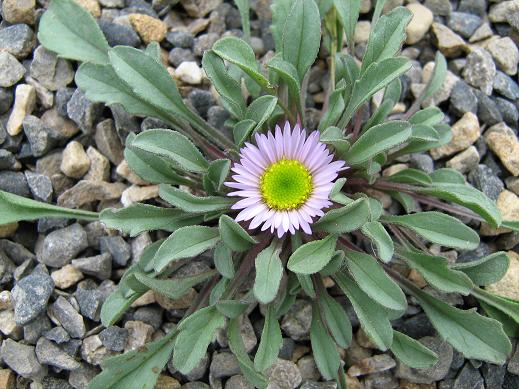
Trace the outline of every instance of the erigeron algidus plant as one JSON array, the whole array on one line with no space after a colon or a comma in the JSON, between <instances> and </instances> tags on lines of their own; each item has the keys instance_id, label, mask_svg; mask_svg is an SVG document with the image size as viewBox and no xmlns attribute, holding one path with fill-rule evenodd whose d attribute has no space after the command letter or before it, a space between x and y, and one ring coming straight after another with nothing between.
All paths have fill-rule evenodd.
<instances>
[{"instance_id":1,"label":"erigeron algidus plant","mask_svg":"<svg viewBox=\"0 0 519 389\"><path fill-rule=\"evenodd\" d=\"M508 337L518 333L519 303L479 288L499 280L507 272L508 258L502 251L472 262L450 265L444 257L430 254L427 242L466 251L479 245L479 234L456 218L519 230L518 223L503 221L493 201L466 183L464 177L452 169L440 169L430 174L409 168L385 178L379 172L400 157L438 147L451 141L450 127L442 122L443 112L434 106L420 110L420 105L440 87L447 67L444 58L438 53L434 72L424 92L403 115L391 114L402 93L399 78L411 67L407 58L398 56L411 14L401 6L382 16L384 1L378 0L372 18L372 31L361 63L354 58L354 36L361 0L274 0L272 30L277 53L261 68L249 44L249 1L236 1L244 25L243 39L230 36L221 39L203 56L202 67L231 116L227 124L233 128L232 140L200 118L183 101L175 83L161 61L159 45L153 42L144 50L127 47L109 47L94 18L71 0L54 0L40 22L38 38L43 45L63 57L81 62L74 81L91 101L120 105L132 115L159 118L172 129L152 129L126 137L125 159L133 171L148 182L160 184L159 198L170 207L138 203L122 209L105 209L100 212L66 209L0 192L0 223L49 217L65 217L98 221L133 237L144 231L165 230L172 235L148 246L137 263L131 266L103 305L101 319L103 326L115 325L132 303L149 290L175 300L195 285L200 291L182 320L162 338L140 349L103 361L103 372L90 383L89 388L151 388L170 357L179 372L188 373L204 356L218 329L226 327L229 344L246 378L259 389L267 386L266 372L276 359L283 340L278 319L288 311L298 296L312 302L311 346L320 374L345 388L345 372L337 348L347 348L352 338L351 324L343 308L327 290L323 279L331 278L351 303L364 331L379 350L390 350L401 362L420 369L437 363L437 355L416 340L392 329L390 321L405 314L408 294L420 304L440 336L466 357L502 364L512 349ZM304 103L309 70L323 44L329 54L329 86L318 128L307 128ZM458 309L420 289L396 269L413 268L437 291L473 296L481 303L482 311ZM246 351L240 333L240 318L256 303L264 305L265 325L253 360ZM183 278L174 275L195 256L210 250L215 261L213 270ZM387 214L372 190L384 191L402 206L403 215ZM383 89L383 100L372 109L368 121L362 120L374 94ZM422 213L419 204L438 209ZM253 288L242 287L253 277Z\"/></svg>"}]
</instances>

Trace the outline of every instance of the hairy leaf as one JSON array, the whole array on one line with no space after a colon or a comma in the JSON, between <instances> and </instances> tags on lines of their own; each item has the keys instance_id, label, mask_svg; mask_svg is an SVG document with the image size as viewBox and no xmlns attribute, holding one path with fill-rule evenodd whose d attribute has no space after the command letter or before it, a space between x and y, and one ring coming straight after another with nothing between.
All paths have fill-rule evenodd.
<instances>
[{"instance_id":1,"label":"hairy leaf","mask_svg":"<svg viewBox=\"0 0 519 389\"><path fill-rule=\"evenodd\" d=\"M329 211L314 224L316 229L325 231L329 233L339 234L353 231L358 229L368 221L370 216L369 204L366 198L360 198L341 208Z\"/></svg>"},{"instance_id":2,"label":"hairy leaf","mask_svg":"<svg viewBox=\"0 0 519 389\"><path fill-rule=\"evenodd\" d=\"M433 367L438 361L438 355L434 352L423 345L419 342L398 331L393 331L393 342L391 346L391 350L400 361L409 366L416 369L423 369Z\"/></svg>"},{"instance_id":3,"label":"hairy leaf","mask_svg":"<svg viewBox=\"0 0 519 389\"><path fill-rule=\"evenodd\" d=\"M270 246L259 253L255 260L255 265L256 273L253 290L254 295L259 302L263 304L267 304L271 302L276 298L283 273L283 266L279 256L281 249L279 242L273 241Z\"/></svg>"},{"instance_id":4,"label":"hairy leaf","mask_svg":"<svg viewBox=\"0 0 519 389\"><path fill-rule=\"evenodd\" d=\"M274 306L270 305L267 309L265 320L258 349L254 361L254 366L257 371L265 371L276 361L279 352L283 344L283 340L279 324Z\"/></svg>"},{"instance_id":5,"label":"hairy leaf","mask_svg":"<svg viewBox=\"0 0 519 389\"><path fill-rule=\"evenodd\" d=\"M303 245L293 252L288 261L287 265L288 269L296 273L305 274L312 274L320 271L325 266L326 266L334 254L337 240L337 236L330 235L321 240L316 240Z\"/></svg>"},{"instance_id":6,"label":"hairy leaf","mask_svg":"<svg viewBox=\"0 0 519 389\"><path fill-rule=\"evenodd\" d=\"M310 337L313 355L317 366L321 374L325 380L330 380L336 377L338 371L340 366L340 357L333 341L327 331L317 304L315 302L312 307L312 321L310 331Z\"/></svg>"},{"instance_id":7,"label":"hairy leaf","mask_svg":"<svg viewBox=\"0 0 519 389\"><path fill-rule=\"evenodd\" d=\"M215 266L219 273L226 278L231 279L234 277L235 272L234 265L232 257L232 252L230 248L222 242L219 242L216 246L214 252L214 262Z\"/></svg>"},{"instance_id":8,"label":"hairy leaf","mask_svg":"<svg viewBox=\"0 0 519 389\"><path fill-rule=\"evenodd\" d=\"M472 281L475 285L487 285L498 282L506 273L509 265L509 260L508 255L504 252L497 252L483 258L470 262L458 263L451 265L451 268L465 273Z\"/></svg>"},{"instance_id":9,"label":"hairy leaf","mask_svg":"<svg viewBox=\"0 0 519 389\"><path fill-rule=\"evenodd\" d=\"M234 201L227 197L212 196L204 197L199 197L177 188L170 185L160 184L159 195L165 201L187 213L204 213L229 209Z\"/></svg>"},{"instance_id":10,"label":"hairy leaf","mask_svg":"<svg viewBox=\"0 0 519 389\"><path fill-rule=\"evenodd\" d=\"M369 222L362 226L361 230L364 235L366 235L375 246L377 255L381 260L385 262L389 262L392 258L394 251L394 246L393 241L381 223L376 221L372 221L374 222Z\"/></svg>"},{"instance_id":11,"label":"hairy leaf","mask_svg":"<svg viewBox=\"0 0 519 389\"><path fill-rule=\"evenodd\" d=\"M344 348L348 347L352 340L352 329L350 321L343 307L323 289L320 298L318 301L319 306L323 316L322 318L326 324L326 327L339 347Z\"/></svg>"},{"instance_id":12,"label":"hairy leaf","mask_svg":"<svg viewBox=\"0 0 519 389\"><path fill-rule=\"evenodd\" d=\"M222 241L234 251L238 251L240 252L248 250L252 245L258 243L255 238L251 237L236 221L227 215L222 215L219 220L219 226L220 234Z\"/></svg>"}]
</instances>

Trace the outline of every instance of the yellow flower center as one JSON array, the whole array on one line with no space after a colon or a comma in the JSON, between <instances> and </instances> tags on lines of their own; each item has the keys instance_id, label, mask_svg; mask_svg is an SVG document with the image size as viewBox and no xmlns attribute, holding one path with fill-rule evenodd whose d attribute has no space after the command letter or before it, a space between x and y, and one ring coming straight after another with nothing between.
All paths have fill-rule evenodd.
<instances>
[{"instance_id":1,"label":"yellow flower center","mask_svg":"<svg viewBox=\"0 0 519 389\"><path fill-rule=\"evenodd\" d=\"M308 169L300 161L282 159L267 168L261 177L260 184L261 193L265 202L270 208L278 210L291 210L300 208L306 202L310 196L313 188L312 181L312 177Z\"/></svg>"}]
</instances>

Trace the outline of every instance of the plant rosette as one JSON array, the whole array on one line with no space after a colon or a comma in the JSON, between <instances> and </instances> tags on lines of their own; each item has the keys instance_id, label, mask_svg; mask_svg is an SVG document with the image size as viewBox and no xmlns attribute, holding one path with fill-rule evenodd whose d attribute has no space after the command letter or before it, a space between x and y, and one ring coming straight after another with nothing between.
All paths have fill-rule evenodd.
<instances>
[{"instance_id":1,"label":"plant rosette","mask_svg":"<svg viewBox=\"0 0 519 389\"><path fill-rule=\"evenodd\" d=\"M494 202L465 182L464 176L448 168L429 173L411 168L383 178L380 171L404 155L427 151L450 142L450 127L442 122L443 114L436 106L420 109L421 103L440 88L446 71L446 60L438 52L434 70L423 92L403 115L392 114L402 92L399 78L411 67L408 59L399 55L411 13L402 6L382 15L384 0L376 1L370 36L361 63L348 53L354 53L354 33L361 1L273 0L272 32L277 52L262 68L250 45L249 1L236 1L241 14L244 39L228 36L219 40L203 55L202 66L230 117L226 124L233 129L233 140L209 124L185 104L174 80L161 62L159 44L152 43L142 50L125 46L110 47L92 16L72 0L53 0L39 23L38 40L61 57L80 62L74 80L90 101L121 106L131 115L161 119L168 127L127 135L124 157L132 171L148 182L160 185L160 202L137 203L121 209L106 208L99 212L62 208L0 191L0 221L6 223L49 217L97 220L132 237L146 231L167 231L171 235L148 246L136 263L129 267L102 307L101 320L104 327L117 323L132 303L149 290L175 301L196 286L198 295L182 319L166 335L139 350L109 358L102 363L103 371L90 382L89 389L152 387L170 357L176 369L186 375L201 361L218 330L226 327L229 344L245 377L258 389L268 386L267 370L276 360L283 341L279 321L299 297L312 301L311 347L322 377L346 388L344 365L336 348L347 348L352 341L352 329L346 312L326 287L331 279L351 304L365 333L379 350L390 350L401 362L417 369L437 364L438 356L415 339L392 329L391 321L404 315L409 295L419 304L440 336L466 357L502 365L512 350L508 335L518 334L519 302L491 294L481 288L502 278L508 268L507 254L499 252L473 262L451 265L444 257L430 254L429 243L464 251L477 248L480 236L457 217L519 231L518 222L504 221ZM305 117L305 80L323 44L329 54L330 80L318 128L307 128ZM416 270L430 286L442 292L472 295L481 303L482 311L457 309L420 288L401 274L403 268ZM259 345L253 357L247 352L240 334L240 322L251 305L262 303L265 320ZM211 270L186 277L175 277L181 267L208 250L215 264ZM373 195L375 189L393 198L402 207L402 214L390 214ZM379 91L384 95L378 107L370 107L370 99ZM437 210L421 212L420 204Z\"/></svg>"}]
</instances>

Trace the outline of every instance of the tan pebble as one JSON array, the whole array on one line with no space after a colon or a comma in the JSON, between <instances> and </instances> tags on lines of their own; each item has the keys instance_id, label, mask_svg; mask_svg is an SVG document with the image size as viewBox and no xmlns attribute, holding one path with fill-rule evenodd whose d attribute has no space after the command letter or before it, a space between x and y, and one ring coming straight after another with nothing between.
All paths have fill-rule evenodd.
<instances>
[{"instance_id":1,"label":"tan pebble","mask_svg":"<svg viewBox=\"0 0 519 389\"><path fill-rule=\"evenodd\" d=\"M519 176L519 141L513 130L504 123L502 122L489 128L485 133L485 140L490 149L496 154L507 169L514 176Z\"/></svg>"},{"instance_id":2,"label":"tan pebble","mask_svg":"<svg viewBox=\"0 0 519 389\"><path fill-rule=\"evenodd\" d=\"M21 84L16 87L14 105L8 120L6 128L9 135L14 136L19 134L22 129L22 123L25 117L31 114L36 104L36 92L33 86L26 84Z\"/></svg>"},{"instance_id":3,"label":"tan pebble","mask_svg":"<svg viewBox=\"0 0 519 389\"><path fill-rule=\"evenodd\" d=\"M71 141L64 149L61 163L60 168L65 175L69 177L78 179L84 176L88 171L90 167L90 160L84 149L82 144L76 141Z\"/></svg>"},{"instance_id":4,"label":"tan pebble","mask_svg":"<svg viewBox=\"0 0 519 389\"><path fill-rule=\"evenodd\" d=\"M15 233L18 227L18 223L17 222L13 222L13 223L4 224L0 224L0 238L7 238L11 236L11 235Z\"/></svg>"},{"instance_id":5,"label":"tan pebble","mask_svg":"<svg viewBox=\"0 0 519 389\"><path fill-rule=\"evenodd\" d=\"M493 293L516 300L519 300L519 254L513 251L508 251L507 255L508 254L510 262L509 267L505 275L501 280L496 283L486 286L485 289L490 292Z\"/></svg>"},{"instance_id":6,"label":"tan pebble","mask_svg":"<svg viewBox=\"0 0 519 389\"><path fill-rule=\"evenodd\" d=\"M460 151L464 150L473 144L480 136L480 128L477 116L471 112L466 112L463 117L454 124L451 129L453 137L449 143L438 148L432 149L430 152L431 156L436 160L453 154Z\"/></svg>"},{"instance_id":7,"label":"tan pebble","mask_svg":"<svg viewBox=\"0 0 519 389\"><path fill-rule=\"evenodd\" d=\"M158 304L164 308L168 310L175 309L184 309L189 308L195 298L196 298L197 294L196 290L194 288L190 288L182 297L176 300L171 299L158 293L155 293L155 298Z\"/></svg>"},{"instance_id":8,"label":"tan pebble","mask_svg":"<svg viewBox=\"0 0 519 389\"><path fill-rule=\"evenodd\" d=\"M35 10L36 4L36 0L4 0L2 6L2 14L6 21L12 24L24 23L29 24L34 24L36 17Z\"/></svg>"},{"instance_id":9,"label":"tan pebble","mask_svg":"<svg viewBox=\"0 0 519 389\"><path fill-rule=\"evenodd\" d=\"M12 370L8 369L4 369L0 370L0 389L15 389L16 387L16 375Z\"/></svg>"},{"instance_id":10,"label":"tan pebble","mask_svg":"<svg viewBox=\"0 0 519 389\"><path fill-rule=\"evenodd\" d=\"M499 195L496 202L496 206L502 214L503 220L514 221L519 221L519 197L514 193L508 190L503 190ZM485 236L495 236L504 233L510 232L510 230L502 227L495 229L491 227L484 222L481 227L481 234Z\"/></svg>"},{"instance_id":11,"label":"tan pebble","mask_svg":"<svg viewBox=\"0 0 519 389\"><path fill-rule=\"evenodd\" d=\"M4 291L0 292L0 310L8 309L12 308L11 299L11 295L10 291L6 290L2 290Z\"/></svg>"},{"instance_id":12,"label":"tan pebble","mask_svg":"<svg viewBox=\"0 0 519 389\"><path fill-rule=\"evenodd\" d=\"M407 36L406 41L407 44L412 44L416 43L422 39L431 26L433 21L433 13L426 7L419 3L411 3L406 6L407 9L412 12L413 16L411 20L406 29Z\"/></svg>"},{"instance_id":13,"label":"tan pebble","mask_svg":"<svg viewBox=\"0 0 519 389\"><path fill-rule=\"evenodd\" d=\"M134 308L149 305L155 303L156 301L154 292L151 290L149 290L146 292L140 297L131 304L131 307Z\"/></svg>"},{"instance_id":14,"label":"tan pebble","mask_svg":"<svg viewBox=\"0 0 519 389\"><path fill-rule=\"evenodd\" d=\"M93 146L89 146L87 150L87 154L90 161L90 167L87 173L84 178L85 180L96 181L107 181L109 177L110 171L110 161L95 148Z\"/></svg>"},{"instance_id":15,"label":"tan pebble","mask_svg":"<svg viewBox=\"0 0 519 389\"><path fill-rule=\"evenodd\" d=\"M121 203L125 206L131 205L131 204L155 198L158 196L159 190L159 185L141 186L132 185L132 186L128 188L122 193L121 198Z\"/></svg>"},{"instance_id":16,"label":"tan pebble","mask_svg":"<svg viewBox=\"0 0 519 389\"><path fill-rule=\"evenodd\" d=\"M56 287L63 290L68 288L74 285L78 282L84 278L82 272L71 265L67 265L62 268L51 273L51 277L54 282Z\"/></svg>"},{"instance_id":17,"label":"tan pebble","mask_svg":"<svg viewBox=\"0 0 519 389\"><path fill-rule=\"evenodd\" d=\"M97 0L74 0L74 1L88 11L93 17L98 18L101 16L101 9L100 5Z\"/></svg>"},{"instance_id":18,"label":"tan pebble","mask_svg":"<svg viewBox=\"0 0 519 389\"><path fill-rule=\"evenodd\" d=\"M447 57L455 57L462 53L466 47L465 42L462 37L455 33L443 24L437 23L432 23L432 30L436 39L437 45L441 52Z\"/></svg>"},{"instance_id":19,"label":"tan pebble","mask_svg":"<svg viewBox=\"0 0 519 389\"><path fill-rule=\"evenodd\" d=\"M167 32L167 27L165 23L160 20L147 15L141 14L129 14L129 20L133 28L139 35L145 43L149 43L155 41L160 42L164 39Z\"/></svg>"}]
</instances>

